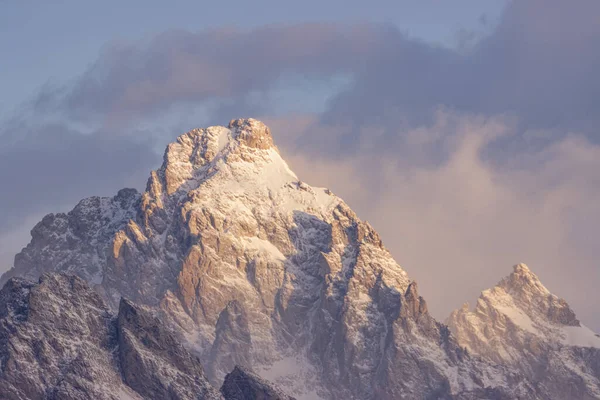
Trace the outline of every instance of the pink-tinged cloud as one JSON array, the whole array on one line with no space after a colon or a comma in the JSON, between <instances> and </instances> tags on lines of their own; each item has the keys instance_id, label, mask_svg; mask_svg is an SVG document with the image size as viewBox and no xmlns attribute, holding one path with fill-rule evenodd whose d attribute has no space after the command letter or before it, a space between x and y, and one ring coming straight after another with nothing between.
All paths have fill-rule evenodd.
<instances>
[{"instance_id":1,"label":"pink-tinged cloud","mask_svg":"<svg viewBox=\"0 0 600 400\"><path fill-rule=\"evenodd\" d=\"M572 135L543 147L525 156L508 154L500 163L485 159L486 149L496 141L515 134L512 120L461 115L442 111L435 114L435 125L406 133L410 137L396 155L382 154L376 158L368 150L335 160L299 154L283 147L282 152L301 179L316 185L326 186L347 200L360 216L373 224L400 264L417 280L434 313L441 319L464 302L474 300L482 289L489 287L510 271L510 266L521 261L527 262L553 291L569 300L584 322L600 328L595 306L600 300L600 295L595 289L600 279L600 251L594 243L600 218L600 148L579 135ZM418 165L404 158L421 151L424 143L437 144L448 149L448 157L441 162L422 159ZM296 135L302 134L293 130L313 129L308 115L287 120L282 119L271 121L286 139L286 126ZM366 139L361 146L369 147Z\"/></svg>"}]
</instances>

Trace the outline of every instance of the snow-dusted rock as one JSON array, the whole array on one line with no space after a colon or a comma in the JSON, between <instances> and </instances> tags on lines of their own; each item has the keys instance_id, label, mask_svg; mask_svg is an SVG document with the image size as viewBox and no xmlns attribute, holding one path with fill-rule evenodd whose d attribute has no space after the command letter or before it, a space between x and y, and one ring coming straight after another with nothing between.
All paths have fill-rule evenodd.
<instances>
[{"instance_id":1,"label":"snow-dusted rock","mask_svg":"<svg viewBox=\"0 0 600 400\"><path fill-rule=\"evenodd\" d=\"M580 323L566 301L550 293L533 272L524 264L514 265L514 271L491 289L483 291L474 309L470 310L467 304L452 313L447 322L459 343L471 353L493 362L507 365L521 372L535 388L539 396L546 399L600 399L600 337Z\"/></svg>"},{"instance_id":2,"label":"snow-dusted rock","mask_svg":"<svg viewBox=\"0 0 600 400\"><path fill-rule=\"evenodd\" d=\"M218 394L205 377L203 368L198 358L190 354L176 338L152 312L135 305L129 301L121 299L116 325L119 363L124 382L138 393L145 399L221 399Z\"/></svg>"},{"instance_id":3,"label":"snow-dusted rock","mask_svg":"<svg viewBox=\"0 0 600 400\"><path fill-rule=\"evenodd\" d=\"M220 394L206 380L199 360L188 353L151 313L126 301L122 301L118 316L113 316L100 296L78 277L58 274L43 274L38 284L18 278L9 279L0 293L0 399L109 399L113 400L134 399L221 399Z\"/></svg>"},{"instance_id":4,"label":"snow-dusted rock","mask_svg":"<svg viewBox=\"0 0 600 400\"><path fill-rule=\"evenodd\" d=\"M14 267L0 277L0 287L10 278L14 276L36 280L45 272L54 272L75 273L89 282L96 284L102 281L106 263L106 255L113 236L125 226L130 220L135 218L141 195L134 189L121 189L114 198L91 197L83 200L68 214L61 213L46 215L31 231L32 240L25 249L16 256Z\"/></svg>"}]
</instances>

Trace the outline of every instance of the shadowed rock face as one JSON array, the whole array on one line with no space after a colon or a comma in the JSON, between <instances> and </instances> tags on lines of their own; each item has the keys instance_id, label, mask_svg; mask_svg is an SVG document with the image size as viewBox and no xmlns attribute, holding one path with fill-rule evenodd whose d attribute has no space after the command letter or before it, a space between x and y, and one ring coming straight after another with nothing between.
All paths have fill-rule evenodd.
<instances>
[{"instance_id":1,"label":"shadowed rock face","mask_svg":"<svg viewBox=\"0 0 600 400\"><path fill-rule=\"evenodd\" d=\"M199 359L189 354L172 333L168 331L164 324L149 311L137 306L126 300L121 300L117 321L118 354L122 373L123 381L146 399L216 399L220 398L214 389L205 377L203 369Z\"/></svg>"},{"instance_id":2,"label":"shadowed rock face","mask_svg":"<svg viewBox=\"0 0 600 400\"><path fill-rule=\"evenodd\" d=\"M121 381L119 370L115 366L112 351L116 345L112 317L99 295L88 287L80 278L57 275L43 275L38 284L17 278L10 279L0 292L0 391L2 399L79 399L83 398L118 399L120 392L125 393L131 392ZM101 386L113 388L110 392Z\"/></svg>"},{"instance_id":3,"label":"shadowed rock face","mask_svg":"<svg viewBox=\"0 0 600 400\"><path fill-rule=\"evenodd\" d=\"M58 274L44 274L37 284L17 278L11 278L0 292L0 398L5 399L112 399L221 399L220 394L205 379L200 361L189 354L150 312L124 300L121 304L118 315L114 317L100 296L78 277Z\"/></svg>"},{"instance_id":4,"label":"shadowed rock face","mask_svg":"<svg viewBox=\"0 0 600 400\"><path fill-rule=\"evenodd\" d=\"M224 398L206 379L199 359L188 352L158 318L150 310L125 300L121 300L117 316L113 316L100 296L78 277L58 274L44 274L37 283L17 278L11 278L0 292L0 399L103 399L120 400L127 399L216 400ZM251 373L244 375L244 387L252 388L258 397L239 397L236 393L225 396L225 400L242 399L289 399L282 392Z\"/></svg>"},{"instance_id":5,"label":"shadowed rock face","mask_svg":"<svg viewBox=\"0 0 600 400\"><path fill-rule=\"evenodd\" d=\"M389 254L377 233L330 190L312 187L298 179L280 156L268 128L258 120L234 120L228 126L191 130L166 148L162 167L151 173L145 193L123 190L115 198L92 198L84 200L68 214L50 215L34 228L32 242L17 257L15 267L1 279L16 275L36 278L48 271L70 271L89 281L112 309L127 308L121 296L147 307L176 332L178 340L200 357L213 383L218 385L235 364L249 367L281 385L295 397L376 399L449 398L536 398L536 387L502 358L475 359L457 343L446 326L431 318L415 284ZM191 376L196 364L182 356L168 360L167 369L149 367L155 352L164 358L165 332L153 326L154 340L124 323L117 328L119 344L131 354L121 361L143 369L125 380L136 388L148 379L153 390L166 396L187 396L183 386L201 390L202 384L172 375L170 367ZM549 308L534 302L547 318L572 328L580 325L566 304L554 301ZM525 273L510 286L540 289ZM162 379L179 382L182 392L173 392ZM531 348L541 354L552 349L531 343ZM154 323L144 317L138 324Z\"/></svg>"},{"instance_id":6,"label":"shadowed rock face","mask_svg":"<svg viewBox=\"0 0 600 400\"><path fill-rule=\"evenodd\" d=\"M226 375L224 382L221 388L222 395L228 400L297 400L287 395L267 382L263 380L257 375L242 367L236 366L233 371Z\"/></svg>"},{"instance_id":7,"label":"shadowed rock face","mask_svg":"<svg viewBox=\"0 0 600 400\"><path fill-rule=\"evenodd\" d=\"M230 302L224 310L220 314L216 324L215 333L215 339L211 352L210 359L213 360L213 366L218 366L227 371L231 371L236 365L241 366L249 366L252 364L251 353L252 344L251 339L246 311L240 303L234 300ZM212 377L216 379L218 375L218 371L212 371Z\"/></svg>"}]
</instances>

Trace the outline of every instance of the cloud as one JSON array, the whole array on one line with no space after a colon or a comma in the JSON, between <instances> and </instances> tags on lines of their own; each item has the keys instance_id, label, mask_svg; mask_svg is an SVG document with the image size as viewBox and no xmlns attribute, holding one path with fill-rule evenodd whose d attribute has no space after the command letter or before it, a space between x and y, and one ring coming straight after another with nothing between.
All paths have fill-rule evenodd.
<instances>
[{"instance_id":1,"label":"cloud","mask_svg":"<svg viewBox=\"0 0 600 400\"><path fill-rule=\"evenodd\" d=\"M413 278L421 283L420 287L434 314L441 320L467 300L473 301L480 291L495 284L500 278L511 272L511 266L519 261L527 262L553 292L568 299L584 322L599 328L596 305L600 300L596 287L600 279L597 261L600 257L600 252L593 242L600 220L600 146L590 143L585 137L572 135L532 152L525 158L507 156L502 164L485 160L486 149L497 141L514 134L515 125L503 118L462 115L441 111L436 113L434 125L426 129L420 128L404 134L416 139L405 141L403 148L397 156L387 154L375 159L368 151L336 160L295 155L287 157L300 178L314 184L329 187L348 202L360 216L373 224L394 256ZM448 157L440 163L432 157L418 165L403 159L403 155L421 151L424 142L447 149Z\"/></svg>"},{"instance_id":2,"label":"cloud","mask_svg":"<svg viewBox=\"0 0 600 400\"><path fill-rule=\"evenodd\" d=\"M32 214L38 215L45 212L65 211L71 208L75 202L82 198L94 195L111 195L121 187L128 186L143 188L143 178L159 159L147 139L136 140L130 137L105 135L101 132L83 133L63 124L46 123L38 125L21 122L12 125L0 134L5 141L0 150L0 182L3 188L0 200L0 209L8 211L0 214L0 234L14 229Z\"/></svg>"},{"instance_id":3,"label":"cloud","mask_svg":"<svg viewBox=\"0 0 600 400\"><path fill-rule=\"evenodd\" d=\"M600 114L594 111L600 104L600 82L595 71L600 70L600 3L593 1L570 3L555 1L512 1L508 6L496 29L468 51L458 52L438 48L422 43L398 40L388 42L385 51L377 52L356 75L353 85L338 94L322 117L320 122L332 125L345 124L347 133L343 138L350 146L356 144L357 130L364 125L383 125L385 134L379 137L379 149L396 149L389 143L398 139L404 130L431 123L434 112L440 105L462 112L489 115L511 115L517 118L521 131L544 130L547 136L558 137L573 131L583 132L597 143Z\"/></svg>"},{"instance_id":4,"label":"cloud","mask_svg":"<svg viewBox=\"0 0 600 400\"><path fill-rule=\"evenodd\" d=\"M595 111L600 103L600 84L596 71L600 69L600 54L596 50L600 45L600 4L593 0L586 0L573 4L554 0L511 1L496 28L467 50L457 51L412 39L392 25L322 23L266 26L250 30L216 29L197 32L169 31L142 42L109 44L89 69L67 85L44 88L33 102L38 110L62 112L77 120L117 123L164 114L182 105L210 105L220 117L219 104L232 113L257 112L268 113L274 105L268 103L269 94L277 84L295 74L323 83L341 75L348 76L351 83L333 98L319 120L324 124L346 126L345 145L339 150L347 151L357 144L356 129L363 125L380 125L384 131L380 138L379 148L388 148L402 130L432 122L432 115L440 105L465 113L480 113L486 115L509 114L516 117L524 130L540 129L559 135L575 130L595 137L600 118Z\"/></svg>"},{"instance_id":5,"label":"cloud","mask_svg":"<svg viewBox=\"0 0 600 400\"><path fill-rule=\"evenodd\" d=\"M377 51L387 40L388 36L398 36L397 32L389 27L367 24L349 25L315 23L294 25L268 26L248 31L221 29L192 33L181 31L172 31L161 34L145 43L117 44L108 45L93 66L72 83L62 87L49 87L42 91L35 102L38 109L63 111L76 118L121 118L166 112L179 104L223 100L240 100L255 92L267 92L286 73L294 73L314 77L327 77L342 73L361 64L368 55Z\"/></svg>"},{"instance_id":6,"label":"cloud","mask_svg":"<svg viewBox=\"0 0 600 400\"><path fill-rule=\"evenodd\" d=\"M600 55L596 50L600 45L600 5L592 0L569 4L555 0L549 3L535 0L526 2L510 1L496 28L468 49L454 50L412 39L392 25L323 23L267 26L250 30L218 29L197 32L169 31L142 42L109 44L91 68L66 86L45 88L34 102L38 110L61 111L77 121L94 120L111 127L129 122L133 126L148 117L165 116L183 106L204 107L208 122L216 124L235 116L273 113L279 100L272 97L275 87L295 75L304 77L322 86L340 76L347 76L349 84L330 100L319 119L318 124L344 128L343 145L335 147L334 156L356 150L363 139L364 126L378 126L379 134L372 141L372 149L393 151L402 141L403 132L432 123L435 110L443 106L461 113L514 116L521 132L543 131L546 140L553 140L573 131L581 132L596 141L600 116L595 111L600 103L600 82L595 71L600 70ZM298 137L308 151L321 151L323 136ZM517 149L527 145L519 134L504 143ZM297 105L291 94L286 100Z\"/></svg>"}]
</instances>

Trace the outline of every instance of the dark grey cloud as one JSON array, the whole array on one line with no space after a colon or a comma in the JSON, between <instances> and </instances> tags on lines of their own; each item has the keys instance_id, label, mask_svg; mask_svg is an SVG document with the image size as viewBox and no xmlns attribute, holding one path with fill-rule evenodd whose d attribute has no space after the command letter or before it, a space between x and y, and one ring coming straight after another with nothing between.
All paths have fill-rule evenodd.
<instances>
[{"instance_id":1,"label":"dark grey cloud","mask_svg":"<svg viewBox=\"0 0 600 400\"><path fill-rule=\"evenodd\" d=\"M95 195L109 196L124 186L143 187L143 179L160 158L147 139L136 140L126 136L105 135L100 132L88 133L80 132L60 123L50 123L37 126L23 122L10 124L0 136L4 142L0 150L0 184L3 189L0 198L0 209L7 211L0 213L0 235L17 227L25 219L32 214L68 210L79 199Z\"/></svg>"},{"instance_id":2,"label":"dark grey cloud","mask_svg":"<svg viewBox=\"0 0 600 400\"><path fill-rule=\"evenodd\" d=\"M581 131L600 141L597 128L600 124L600 114L596 111L600 106L600 51L600 3L596 1L567 2L534 0L511 2L495 30L467 52L442 51L426 44L398 40L387 43L388 47L370 59L365 68L358 72L354 84L335 98L319 122L331 125L345 123L348 127L347 144L357 143L355 126L380 125L388 129L388 134L381 137L381 148L390 148L389 141L397 138L399 131L432 122L433 110L443 106L465 113L503 114L516 116L522 130L542 129L557 132Z\"/></svg>"},{"instance_id":3,"label":"dark grey cloud","mask_svg":"<svg viewBox=\"0 0 600 400\"><path fill-rule=\"evenodd\" d=\"M222 29L193 33L178 31L166 32L144 43L108 46L89 70L68 86L43 89L35 102L39 110L58 110L78 119L97 118L123 118L159 112L164 113L181 103L199 103L205 101L241 101L251 93L268 91L284 73L295 73L316 77L326 77L350 71L365 63L370 54L377 53L379 48L385 47L389 36L395 39L398 33L390 27L365 24L359 25L347 25L318 23L287 26L269 26L248 31Z\"/></svg>"},{"instance_id":4,"label":"dark grey cloud","mask_svg":"<svg viewBox=\"0 0 600 400\"><path fill-rule=\"evenodd\" d=\"M510 1L496 28L468 49L453 50L412 39L393 26L367 24L347 25L325 23L271 26L246 31L221 29L192 33L181 31L166 32L144 42L108 46L91 68L69 85L43 90L36 101L37 109L61 111L78 120L99 120L111 126L151 115L164 115L181 105L208 105L211 109L211 123L220 123L234 115L268 114L273 105L264 99L287 74L298 74L317 81L347 74L351 83L331 100L317 123L329 126L345 126L344 144L336 149L338 155L355 150L365 126L378 126L383 132L376 148L386 150L402 144L402 132L421 125L432 125L434 112L441 106L464 114L513 115L522 131L545 130L546 137L572 131L583 132L596 139L600 117L596 110L600 104L600 82L596 71L600 70L600 3L586 0L572 4L558 1ZM298 138L298 143L308 151L318 151L326 141L320 136ZM526 145L519 135L502 144L517 149Z\"/></svg>"}]
</instances>

